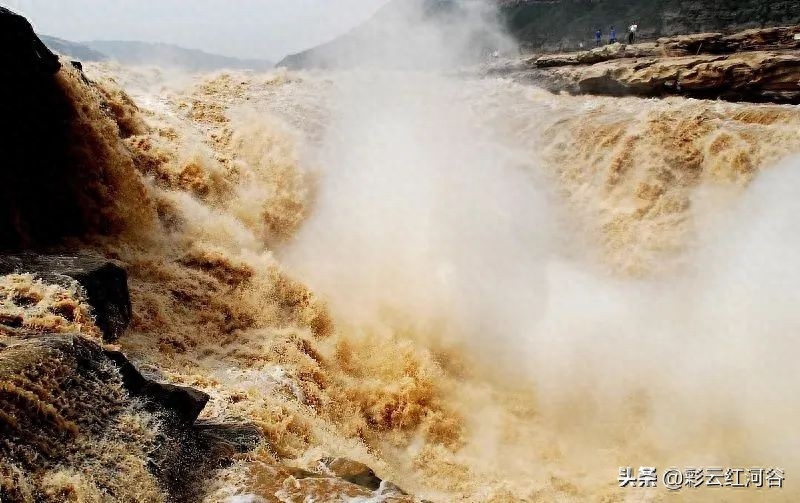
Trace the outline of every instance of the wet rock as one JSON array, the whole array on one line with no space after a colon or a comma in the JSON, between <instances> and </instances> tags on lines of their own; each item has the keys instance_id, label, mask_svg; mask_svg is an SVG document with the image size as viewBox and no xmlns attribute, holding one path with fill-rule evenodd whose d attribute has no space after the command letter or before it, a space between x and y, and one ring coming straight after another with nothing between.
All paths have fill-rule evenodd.
<instances>
[{"instance_id":1,"label":"wet rock","mask_svg":"<svg viewBox=\"0 0 800 503\"><path fill-rule=\"evenodd\" d=\"M59 334L10 343L0 353L0 473L18 473L16 478L0 477L0 500L11 501L24 489L32 494L34 500L53 501L44 497L44 477L63 470L82 472L89 469L96 490L112 494L134 477L141 486L142 494L155 495L175 488L175 480L191 480L197 467L198 451L190 429L171 419L175 412L144 396L136 400L127 389L121 370L99 345L81 336Z\"/></svg>"},{"instance_id":2,"label":"wet rock","mask_svg":"<svg viewBox=\"0 0 800 503\"><path fill-rule=\"evenodd\" d=\"M33 242L51 242L54 236L62 236L65 229L58 229L54 223L74 222L78 215L76 204L65 196L73 185L61 171L68 146L70 107L53 74L61 68L59 62L37 39L28 21L4 8L0 8L0 63L3 69L3 77L0 82L0 149L4 153L3 165L0 169L0 250L16 250Z\"/></svg>"},{"instance_id":3,"label":"wet rock","mask_svg":"<svg viewBox=\"0 0 800 503\"><path fill-rule=\"evenodd\" d=\"M382 480L378 477L372 469L365 464L345 458L324 458L319 462L337 477L354 484L373 490L377 490L381 485Z\"/></svg>"},{"instance_id":4,"label":"wet rock","mask_svg":"<svg viewBox=\"0 0 800 503\"><path fill-rule=\"evenodd\" d=\"M105 354L118 367L124 386L133 397L145 397L156 409L168 410L180 422L184 424L193 424L202 411L209 399L208 395L192 388L157 382L144 377L130 361L119 351L106 350Z\"/></svg>"},{"instance_id":5,"label":"wet rock","mask_svg":"<svg viewBox=\"0 0 800 503\"><path fill-rule=\"evenodd\" d=\"M23 490L31 492L36 501L44 486L42 477L61 471L89 472L97 490L109 494L134 479L143 485L142 494L168 494L171 501L196 501L204 479L214 469L231 461L236 454L252 449L261 439L260 431L252 425L226 422L193 422L209 397L198 390L153 381L145 377L119 352L106 350L94 342L82 336L59 334L18 341L10 340L0 347L0 501L13 501Z\"/></svg>"},{"instance_id":6,"label":"wet rock","mask_svg":"<svg viewBox=\"0 0 800 503\"><path fill-rule=\"evenodd\" d=\"M198 420L194 427L204 443L224 457L232 457L236 455L249 452L256 448L263 438L263 433L256 425L246 422L236 422L213 420Z\"/></svg>"},{"instance_id":7,"label":"wet rock","mask_svg":"<svg viewBox=\"0 0 800 503\"><path fill-rule=\"evenodd\" d=\"M378 481L376 486L373 474L369 468L359 463L341 458L331 458L321 461L322 469L319 473L306 470L261 462L251 462L248 466L249 477L241 497L249 497L251 501L289 501L293 502L316 501L341 501L348 498L357 498L362 501L381 501L387 503L421 503L425 501L405 493L391 483ZM360 485L335 475L331 469L325 466L326 461L335 464L343 475L368 484Z\"/></svg>"},{"instance_id":8,"label":"wet rock","mask_svg":"<svg viewBox=\"0 0 800 503\"><path fill-rule=\"evenodd\" d=\"M127 273L120 265L100 257L88 255L55 255L21 254L19 255L0 255L0 275L29 273L46 282L67 286L74 280L80 287L87 301L91 306L95 323L102 332L105 341L110 342L117 340L130 323L132 311L127 281Z\"/></svg>"}]
</instances>

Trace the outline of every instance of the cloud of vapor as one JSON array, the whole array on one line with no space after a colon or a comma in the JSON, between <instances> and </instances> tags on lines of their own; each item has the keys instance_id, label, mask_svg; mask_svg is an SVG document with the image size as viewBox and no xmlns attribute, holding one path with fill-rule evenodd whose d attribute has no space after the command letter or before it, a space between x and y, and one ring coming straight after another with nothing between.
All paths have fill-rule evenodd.
<instances>
[{"instance_id":1,"label":"cloud of vapor","mask_svg":"<svg viewBox=\"0 0 800 503\"><path fill-rule=\"evenodd\" d=\"M441 70L475 61L494 52L508 52L516 47L511 38L503 32L496 6L484 0L395 0L389 2L368 21L335 40L303 55L291 57L302 59L302 67L343 68L365 67L380 68Z\"/></svg>"},{"instance_id":2,"label":"cloud of vapor","mask_svg":"<svg viewBox=\"0 0 800 503\"><path fill-rule=\"evenodd\" d=\"M689 253L691 266L669 278L638 280L617 277L572 257L574 242L557 224L552 187L534 175L537 161L509 143L500 142L468 101L493 97L463 92L468 83L425 71L394 70L357 70L335 75L332 120L314 163L325 166L314 213L282 258L330 302L334 315L344 324L412 329L422 338L433 334L458 342L488 366L503 367L500 373L529 381L540 399L541 414L564 431L574 427L600 443L613 441L608 432L621 427L654 434L653 456L688 465L705 462L795 464L800 433L793 420L800 411L800 372L796 366L800 270L795 263L800 250L796 219L800 211L800 162L795 159L762 174L734 206L710 215L710 230ZM465 39L451 39L449 44L432 42L459 28L429 20L422 25L413 17L393 28L424 42L429 69L458 63L470 44ZM481 27L494 34L497 27L490 22ZM402 59L401 47L392 57Z\"/></svg>"}]
</instances>

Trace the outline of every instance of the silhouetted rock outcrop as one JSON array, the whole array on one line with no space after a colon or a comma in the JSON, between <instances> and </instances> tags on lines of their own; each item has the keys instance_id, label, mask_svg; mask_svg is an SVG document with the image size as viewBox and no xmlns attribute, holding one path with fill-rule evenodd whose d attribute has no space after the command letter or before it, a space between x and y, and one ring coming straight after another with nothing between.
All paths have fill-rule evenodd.
<instances>
[{"instance_id":1,"label":"silhouetted rock outcrop","mask_svg":"<svg viewBox=\"0 0 800 503\"><path fill-rule=\"evenodd\" d=\"M170 411L173 417L182 424L192 425L198 417L209 400L209 396L203 392L187 387L153 381L144 377L122 352L109 350L105 351L106 357L113 361L119 370L123 385L133 397L143 397L152 404L154 410L165 410Z\"/></svg>"},{"instance_id":2,"label":"silhouetted rock outcrop","mask_svg":"<svg viewBox=\"0 0 800 503\"><path fill-rule=\"evenodd\" d=\"M25 18L5 8L0 7L0 63L6 72L14 72L27 78L34 78L40 75L45 76L54 74L61 67L58 59L35 34L31 25Z\"/></svg>"}]
</instances>

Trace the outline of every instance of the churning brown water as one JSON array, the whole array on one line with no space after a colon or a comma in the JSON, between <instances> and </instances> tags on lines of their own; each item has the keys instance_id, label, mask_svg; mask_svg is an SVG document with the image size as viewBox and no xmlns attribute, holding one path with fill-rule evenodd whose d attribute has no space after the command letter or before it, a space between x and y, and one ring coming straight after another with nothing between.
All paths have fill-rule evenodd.
<instances>
[{"instance_id":1,"label":"churning brown water","mask_svg":"<svg viewBox=\"0 0 800 503\"><path fill-rule=\"evenodd\" d=\"M344 456L361 461L410 492L436 502L617 501L795 499L800 437L796 330L800 327L797 217L800 205L800 109L677 99L653 100L556 96L508 81L459 79L423 72L362 71L319 73L221 74L190 78L100 64L86 70L104 91L128 149L109 150L107 175L117 188L113 220L127 223L122 238L95 238L88 246L128 263L135 322L119 343L140 363L160 368L171 380L200 388L213 396L204 414L254 421L268 438L251 457L219 472L207 489L209 502L253 493L253 466L309 466L322 456ZM687 489L675 495L658 489L619 489L619 466L776 466L787 470L786 490ZM47 481L74 486L84 501L101 501L90 474L55 473ZM60 75L79 102L96 102L72 71ZM143 482L129 486L130 499L158 501L162 496ZM276 487L274 501L312 501L288 487ZM313 502L347 500L343 495L317 494ZM116 130L104 126L109 144L119 141Z\"/></svg>"}]
</instances>

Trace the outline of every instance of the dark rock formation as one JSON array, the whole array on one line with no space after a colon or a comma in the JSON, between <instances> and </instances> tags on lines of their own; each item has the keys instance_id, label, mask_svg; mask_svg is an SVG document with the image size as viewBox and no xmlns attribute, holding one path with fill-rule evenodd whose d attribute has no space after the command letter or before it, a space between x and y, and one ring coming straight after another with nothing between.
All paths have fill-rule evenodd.
<instances>
[{"instance_id":1,"label":"dark rock formation","mask_svg":"<svg viewBox=\"0 0 800 503\"><path fill-rule=\"evenodd\" d=\"M30 77L41 75L51 75L58 71L60 67L58 59L35 34L31 25L24 17L20 16L5 8L0 7L0 55L2 57L0 61L5 71L12 72Z\"/></svg>"},{"instance_id":2,"label":"dark rock formation","mask_svg":"<svg viewBox=\"0 0 800 503\"><path fill-rule=\"evenodd\" d=\"M130 458L137 459L153 477L155 485L174 501L191 501L196 499L203 477L238 453L252 449L260 440L260 432L252 426L220 423L192 425L208 399L207 395L196 390L152 381L146 378L119 352L105 350L95 343L81 336L60 334L13 342L0 348L0 501L19 501L24 490L32 491L35 500L43 482L38 478L50 471L88 469L98 488L112 494L115 486L126 483L131 474Z\"/></svg>"},{"instance_id":3,"label":"dark rock formation","mask_svg":"<svg viewBox=\"0 0 800 503\"><path fill-rule=\"evenodd\" d=\"M202 392L191 388L153 381L144 377L128 359L121 352L107 350L104 355L115 363L119 370L123 385L133 397L145 397L155 410L170 410L174 418L181 423L190 425L194 423L209 400L209 396Z\"/></svg>"},{"instance_id":4,"label":"dark rock formation","mask_svg":"<svg viewBox=\"0 0 800 503\"><path fill-rule=\"evenodd\" d=\"M53 78L53 74L60 68L57 57L45 50L27 20L0 7L0 61L3 66L3 77L0 82L0 147L4 160L0 169L0 249L16 248L42 237L45 242L48 234L63 235L64 229L56 229L53 223L48 221L47 214L58 208L62 217L56 219L57 224L72 220L76 212L75 203L68 200L70 183L57 168L63 162L60 158L67 148L68 135L66 121L69 116L69 106ZM59 190L49 190L43 180L53 183Z\"/></svg>"},{"instance_id":5,"label":"dark rock formation","mask_svg":"<svg viewBox=\"0 0 800 503\"><path fill-rule=\"evenodd\" d=\"M18 255L0 255L0 275L15 273L30 273L46 282L53 283L68 287L72 280L78 283L86 300L91 306L95 323L102 332L104 340L111 342L117 340L131 321L132 311L127 282L127 273L120 265L100 257L88 255L44 255L31 253Z\"/></svg>"},{"instance_id":6,"label":"dark rock formation","mask_svg":"<svg viewBox=\"0 0 800 503\"><path fill-rule=\"evenodd\" d=\"M80 72L68 65L62 66L55 55L47 49L24 18L2 8L0 12L0 62L4 70L0 82L0 210L0 252L46 247L61 243L66 237L79 237L87 234L114 235L125 229L129 221L139 218L149 207L129 153L123 144L113 118L98 96L94 86L87 84Z\"/></svg>"}]
</instances>

